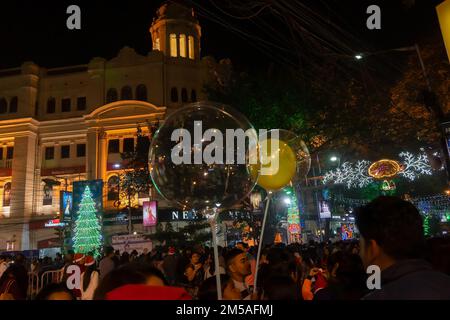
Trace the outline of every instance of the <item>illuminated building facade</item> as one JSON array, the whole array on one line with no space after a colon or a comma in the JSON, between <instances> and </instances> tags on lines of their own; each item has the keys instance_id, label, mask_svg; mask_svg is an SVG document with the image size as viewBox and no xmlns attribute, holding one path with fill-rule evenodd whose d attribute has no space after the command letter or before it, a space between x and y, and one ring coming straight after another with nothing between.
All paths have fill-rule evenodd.
<instances>
[{"instance_id":1,"label":"illuminated building facade","mask_svg":"<svg viewBox=\"0 0 450 320\"><path fill-rule=\"evenodd\" d=\"M153 50L146 56L139 55L132 48L124 47L114 59L93 58L88 64L48 69L27 61L16 69L0 70L0 251L36 249L56 235L54 229L44 227L45 223L60 214L60 191L71 191L73 181L99 179L104 180L104 209L114 208L114 201L108 198L108 183L113 184L121 161L120 152L132 150L136 141L136 129L138 125L145 131L172 110L179 108L184 104L204 99L203 88L208 77L211 58L200 58L201 28L193 10L177 4L165 4L159 8L150 28Z\"/></svg>"}]
</instances>

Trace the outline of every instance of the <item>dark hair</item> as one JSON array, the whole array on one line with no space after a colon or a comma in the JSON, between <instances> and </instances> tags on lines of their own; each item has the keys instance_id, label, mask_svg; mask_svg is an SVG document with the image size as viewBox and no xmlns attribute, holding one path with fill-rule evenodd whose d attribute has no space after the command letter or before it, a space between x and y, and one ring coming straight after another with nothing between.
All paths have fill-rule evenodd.
<instances>
[{"instance_id":1,"label":"dark hair","mask_svg":"<svg viewBox=\"0 0 450 320\"><path fill-rule=\"evenodd\" d=\"M236 248L232 248L234 249L229 250L226 254L224 258L225 258L226 267L228 268L230 264L231 264L233 259L237 256L244 253L245 252L240 249Z\"/></svg>"},{"instance_id":2,"label":"dark hair","mask_svg":"<svg viewBox=\"0 0 450 320\"><path fill-rule=\"evenodd\" d=\"M111 291L122 286L129 284L144 284L146 281L146 276L143 274L134 270L128 266L122 266L108 273L99 284L94 294L94 300L104 300L107 294Z\"/></svg>"},{"instance_id":3,"label":"dark hair","mask_svg":"<svg viewBox=\"0 0 450 320\"><path fill-rule=\"evenodd\" d=\"M91 280L91 276L94 271L96 271L97 268L95 262L94 264L90 266L85 270L83 278L83 290L87 290L88 287Z\"/></svg>"},{"instance_id":4,"label":"dark hair","mask_svg":"<svg viewBox=\"0 0 450 320\"><path fill-rule=\"evenodd\" d=\"M111 246L106 246L104 249L104 253L106 256L110 256L109 255L114 253L114 248Z\"/></svg>"},{"instance_id":5,"label":"dark hair","mask_svg":"<svg viewBox=\"0 0 450 320\"><path fill-rule=\"evenodd\" d=\"M163 273L158 269L154 267L141 263L133 263L128 266L128 268L134 271L142 274L146 277L154 276L159 278L163 281L164 285L168 286L169 285Z\"/></svg>"},{"instance_id":6,"label":"dark hair","mask_svg":"<svg viewBox=\"0 0 450 320\"><path fill-rule=\"evenodd\" d=\"M420 257L425 244L425 240L423 232L423 222L420 214L413 204L396 197L381 196L366 205L356 209L356 213L355 218L357 227L362 237L366 240L375 240L387 255L395 259L401 259L416 258Z\"/></svg>"},{"instance_id":7,"label":"dark hair","mask_svg":"<svg viewBox=\"0 0 450 320\"><path fill-rule=\"evenodd\" d=\"M330 293L333 300L358 300L366 293L367 289L366 285L367 275L364 270L363 263L359 255L340 251L338 251L330 256L331 263L329 263L328 267L330 271L337 263L338 265L336 271L335 277L329 279L328 284L328 290ZM333 264L333 266L329 265Z\"/></svg>"},{"instance_id":8,"label":"dark hair","mask_svg":"<svg viewBox=\"0 0 450 320\"><path fill-rule=\"evenodd\" d=\"M72 291L67 288L63 283L51 283L43 288L37 295L35 299L36 300L48 300L48 299L52 294L60 292L64 292L70 295L71 299L72 300L76 300L76 299Z\"/></svg>"},{"instance_id":9,"label":"dark hair","mask_svg":"<svg viewBox=\"0 0 450 320\"><path fill-rule=\"evenodd\" d=\"M147 282L147 278L151 276L155 276L159 278L163 281L165 285L169 285L168 284L162 272L155 268L147 266L143 264L133 263L126 265L122 266L108 273L100 283L95 292L94 296L94 300L104 300L107 294L111 291L122 286L130 284L144 284Z\"/></svg>"},{"instance_id":10,"label":"dark hair","mask_svg":"<svg viewBox=\"0 0 450 320\"><path fill-rule=\"evenodd\" d=\"M268 300L300 300L300 290L295 283L291 277L287 276L273 276L264 281L263 289L264 295Z\"/></svg>"},{"instance_id":11,"label":"dark hair","mask_svg":"<svg viewBox=\"0 0 450 320\"><path fill-rule=\"evenodd\" d=\"M217 291L216 276L214 276L207 279L203 282L199 288L198 294L198 298L199 300L210 301L217 300ZM226 286L227 285L230 278L228 275L222 274L220 276L221 281L222 293L223 293Z\"/></svg>"}]
</instances>

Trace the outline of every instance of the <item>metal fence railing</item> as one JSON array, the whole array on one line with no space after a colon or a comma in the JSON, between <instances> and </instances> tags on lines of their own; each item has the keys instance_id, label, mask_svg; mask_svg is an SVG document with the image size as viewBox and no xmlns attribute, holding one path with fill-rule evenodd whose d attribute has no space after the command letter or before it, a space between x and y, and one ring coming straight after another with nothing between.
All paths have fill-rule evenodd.
<instances>
[{"instance_id":1,"label":"metal fence railing","mask_svg":"<svg viewBox=\"0 0 450 320\"><path fill-rule=\"evenodd\" d=\"M54 283L59 283L63 280L64 268L60 268L62 269L48 271L44 272L39 276L39 274L31 271L28 275L28 299L34 299L38 293L42 290L42 288L49 284Z\"/></svg>"}]
</instances>

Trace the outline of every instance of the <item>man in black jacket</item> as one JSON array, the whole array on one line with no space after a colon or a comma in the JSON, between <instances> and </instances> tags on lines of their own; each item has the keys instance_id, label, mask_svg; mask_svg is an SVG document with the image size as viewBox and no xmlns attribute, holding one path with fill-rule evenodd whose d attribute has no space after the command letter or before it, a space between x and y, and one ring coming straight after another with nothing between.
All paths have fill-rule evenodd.
<instances>
[{"instance_id":1,"label":"man in black jacket","mask_svg":"<svg viewBox=\"0 0 450 320\"><path fill-rule=\"evenodd\" d=\"M450 277L442 273L433 270L431 266L426 261L422 259L425 241L423 230L422 218L418 211L411 203L395 197L383 196L356 210L356 223L360 233L360 255L366 268L371 265L379 266L381 273L381 288L373 290L362 299L367 300L397 300L450 299ZM448 251L441 254L450 254Z\"/></svg>"}]
</instances>

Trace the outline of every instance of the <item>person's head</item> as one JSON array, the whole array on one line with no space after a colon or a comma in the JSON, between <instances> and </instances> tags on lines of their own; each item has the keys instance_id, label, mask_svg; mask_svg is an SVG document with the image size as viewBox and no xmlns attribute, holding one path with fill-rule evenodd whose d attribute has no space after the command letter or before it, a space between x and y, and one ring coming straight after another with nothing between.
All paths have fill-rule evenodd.
<instances>
[{"instance_id":1,"label":"person's head","mask_svg":"<svg viewBox=\"0 0 450 320\"><path fill-rule=\"evenodd\" d=\"M74 255L74 251L72 250L68 250L66 254L65 253L64 258L65 262L70 263L74 262L73 261Z\"/></svg>"},{"instance_id":2,"label":"person's head","mask_svg":"<svg viewBox=\"0 0 450 320\"><path fill-rule=\"evenodd\" d=\"M245 243L243 242L239 242L236 244L236 248L242 250L242 251L246 251Z\"/></svg>"},{"instance_id":3,"label":"person's head","mask_svg":"<svg viewBox=\"0 0 450 320\"><path fill-rule=\"evenodd\" d=\"M336 272L342 262L344 256L345 256L343 251L338 251L336 252L331 254L327 261L327 270L330 277L334 277L336 276Z\"/></svg>"},{"instance_id":4,"label":"person's head","mask_svg":"<svg viewBox=\"0 0 450 320\"><path fill-rule=\"evenodd\" d=\"M36 300L76 300L74 295L71 290L68 289L65 284L61 284L53 283L44 287L38 294L35 299Z\"/></svg>"},{"instance_id":5,"label":"person's head","mask_svg":"<svg viewBox=\"0 0 450 320\"><path fill-rule=\"evenodd\" d=\"M84 254L80 253L77 253L74 255L73 262L76 264L80 266L83 266L85 263L86 256Z\"/></svg>"},{"instance_id":6,"label":"person's head","mask_svg":"<svg viewBox=\"0 0 450 320\"><path fill-rule=\"evenodd\" d=\"M159 269L143 264L137 263L138 264L133 264L129 266L130 269L143 275L146 279L145 284L151 286L167 286L168 284L163 274Z\"/></svg>"},{"instance_id":7,"label":"person's head","mask_svg":"<svg viewBox=\"0 0 450 320\"><path fill-rule=\"evenodd\" d=\"M300 290L297 286L295 282L291 277L283 275L275 275L268 278L264 283L263 287L262 300L300 300Z\"/></svg>"},{"instance_id":8,"label":"person's head","mask_svg":"<svg viewBox=\"0 0 450 320\"><path fill-rule=\"evenodd\" d=\"M167 255L172 255L176 254L176 250L175 247L171 246L170 248L169 246L167 253L169 254Z\"/></svg>"},{"instance_id":9,"label":"person's head","mask_svg":"<svg viewBox=\"0 0 450 320\"><path fill-rule=\"evenodd\" d=\"M364 206L357 209L355 217L357 227L360 233L360 255L366 269L370 265L378 265L382 270L399 260L408 259L420 258L425 242L422 218L419 212L411 203L395 197L381 196Z\"/></svg>"},{"instance_id":10,"label":"person's head","mask_svg":"<svg viewBox=\"0 0 450 320\"><path fill-rule=\"evenodd\" d=\"M110 257L110 258L114 256L114 248L111 246L106 246L104 249L104 253L105 257Z\"/></svg>"},{"instance_id":11,"label":"person's head","mask_svg":"<svg viewBox=\"0 0 450 320\"><path fill-rule=\"evenodd\" d=\"M22 254L20 253L16 255L14 260L16 264L24 264L26 259L25 260L25 256Z\"/></svg>"},{"instance_id":12,"label":"person's head","mask_svg":"<svg viewBox=\"0 0 450 320\"><path fill-rule=\"evenodd\" d=\"M199 288L198 296L198 300L209 301L217 300L217 288L216 277L215 276L209 278L203 282ZM222 274L220 277L221 279L222 295L224 295L224 292L231 278L227 275Z\"/></svg>"},{"instance_id":13,"label":"person's head","mask_svg":"<svg viewBox=\"0 0 450 320\"><path fill-rule=\"evenodd\" d=\"M227 270L231 276L233 278L237 280L241 281L247 276L251 274L251 266L246 253L238 248L234 248L227 252L225 259Z\"/></svg>"},{"instance_id":14,"label":"person's head","mask_svg":"<svg viewBox=\"0 0 450 320\"><path fill-rule=\"evenodd\" d=\"M131 284L139 284L153 286L162 286L167 285L163 275L159 270L150 267L134 264L128 264L120 267L109 272L99 284L94 294L94 300L104 300L108 292L120 287Z\"/></svg>"},{"instance_id":15,"label":"person's head","mask_svg":"<svg viewBox=\"0 0 450 320\"><path fill-rule=\"evenodd\" d=\"M195 265L196 264L200 263L200 261L201 255L197 252L193 252L190 259L191 263Z\"/></svg>"},{"instance_id":16,"label":"person's head","mask_svg":"<svg viewBox=\"0 0 450 320\"><path fill-rule=\"evenodd\" d=\"M130 259L129 256L128 251L127 253L126 251L122 253L120 261L122 262L120 263L128 263Z\"/></svg>"}]
</instances>

